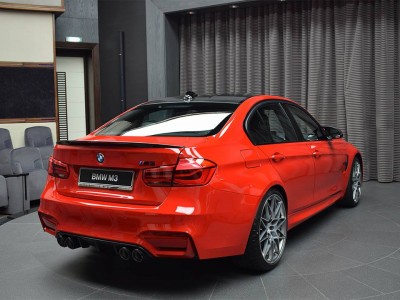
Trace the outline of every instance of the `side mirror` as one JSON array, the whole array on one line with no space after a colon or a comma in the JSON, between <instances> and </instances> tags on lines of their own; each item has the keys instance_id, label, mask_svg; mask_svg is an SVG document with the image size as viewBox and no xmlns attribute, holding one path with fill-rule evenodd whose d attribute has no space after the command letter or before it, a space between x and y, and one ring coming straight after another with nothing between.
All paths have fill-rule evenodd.
<instances>
[{"instance_id":1,"label":"side mirror","mask_svg":"<svg viewBox=\"0 0 400 300\"><path fill-rule=\"evenodd\" d=\"M343 138L343 134L341 130L331 127L323 127L323 130L328 140L335 139Z\"/></svg>"}]
</instances>

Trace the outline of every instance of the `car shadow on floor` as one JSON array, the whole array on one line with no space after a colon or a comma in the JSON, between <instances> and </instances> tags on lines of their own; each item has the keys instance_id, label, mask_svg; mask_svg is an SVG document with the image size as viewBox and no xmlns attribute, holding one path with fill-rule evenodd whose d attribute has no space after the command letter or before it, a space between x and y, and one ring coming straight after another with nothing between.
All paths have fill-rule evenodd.
<instances>
[{"instance_id":1,"label":"car shadow on floor","mask_svg":"<svg viewBox=\"0 0 400 300\"><path fill-rule=\"evenodd\" d=\"M115 254L103 253L94 248L80 249L75 254L71 252L66 259L57 264L53 264L52 271L95 288L102 288L107 287L110 291L143 297L151 297L157 294L175 296L175 292L181 295L192 295L193 292L207 295L213 291L218 282L224 282L224 285L234 286L236 282L242 284L247 281L260 281L260 275L267 276L259 272L254 272L247 270L236 263L237 258L233 257L200 261L196 260L172 259L151 259L141 263L135 263L131 261L124 261ZM306 243L308 236L317 231L327 223L332 223L340 214L340 208L333 206L291 230L288 235L287 250L291 251L296 249L301 242ZM277 268L284 268L285 254L282 262Z\"/></svg>"}]
</instances>

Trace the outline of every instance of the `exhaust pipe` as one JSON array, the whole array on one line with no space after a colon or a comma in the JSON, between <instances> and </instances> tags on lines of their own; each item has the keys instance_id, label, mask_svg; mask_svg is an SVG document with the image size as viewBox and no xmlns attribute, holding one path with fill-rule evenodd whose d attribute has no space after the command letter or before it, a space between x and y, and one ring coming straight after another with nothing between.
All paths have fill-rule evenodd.
<instances>
[{"instance_id":1,"label":"exhaust pipe","mask_svg":"<svg viewBox=\"0 0 400 300\"><path fill-rule=\"evenodd\" d=\"M77 242L74 238L70 237L67 237L65 241L66 241L66 246L67 244L68 248L73 249L75 249L79 247L78 243Z\"/></svg>"},{"instance_id":2,"label":"exhaust pipe","mask_svg":"<svg viewBox=\"0 0 400 300\"><path fill-rule=\"evenodd\" d=\"M121 258L121 259L125 260L129 260L131 255L130 250L126 247L121 247L118 252L118 253Z\"/></svg>"},{"instance_id":3,"label":"exhaust pipe","mask_svg":"<svg viewBox=\"0 0 400 300\"><path fill-rule=\"evenodd\" d=\"M60 246L64 248L67 247L66 240L61 234L58 234L56 237L57 241Z\"/></svg>"},{"instance_id":4,"label":"exhaust pipe","mask_svg":"<svg viewBox=\"0 0 400 300\"><path fill-rule=\"evenodd\" d=\"M144 252L139 249L134 249L132 252L132 258L136 263L140 263L144 261L145 257Z\"/></svg>"}]
</instances>

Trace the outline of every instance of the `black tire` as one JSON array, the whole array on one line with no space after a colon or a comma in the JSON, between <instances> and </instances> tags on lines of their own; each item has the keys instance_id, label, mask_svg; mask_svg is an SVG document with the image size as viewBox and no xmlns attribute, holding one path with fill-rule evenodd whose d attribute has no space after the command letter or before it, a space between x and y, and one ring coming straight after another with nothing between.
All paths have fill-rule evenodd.
<instances>
[{"instance_id":1,"label":"black tire","mask_svg":"<svg viewBox=\"0 0 400 300\"><path fill-rule=\"evenodd\" d=\"M359 204L361 195L362 177L362 168L360 159L356 156L353 161L347 186L346 191L344 198L340 201L340 204L346 207L350 208L355 207Z\"/></svg>"},{"instance_id":2,"label":"black tire","mask_svg":"<svg viewBox=\"0 0 400 300\"><path fill-rule=\"evenodd\" d=\"M240 263L244 268L256 271L260 271L264 272L273 269L279 262L285 247L287 235L287 218L285 202L283 196L279 190L272 188L266 195L261 202L252 226L245 253L240 259ZM274 216L268 217L271 206L275 207L276 211L281 210ZM264 250L269 249L269 251Z\"/></svg>"}]
</instances>

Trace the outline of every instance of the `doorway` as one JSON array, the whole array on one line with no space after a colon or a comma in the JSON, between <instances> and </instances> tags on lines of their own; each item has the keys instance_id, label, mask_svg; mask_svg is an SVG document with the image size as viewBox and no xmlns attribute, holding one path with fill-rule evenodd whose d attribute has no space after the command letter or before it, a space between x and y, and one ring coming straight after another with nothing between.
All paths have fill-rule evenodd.
<instances>
[{"instance_id":1,"label":"doorway","mask_svg":"<svg viewBox=\"0 0 400 300\"><path fill-rule=\"evenodd\" d=\"M57 93L57 128L59 140L73 140L84 136L91 132L100 126L100 86L99 63L99 49L98 44L82 43L56 42L56 71Z\"/></svg>"}]
</instances>

